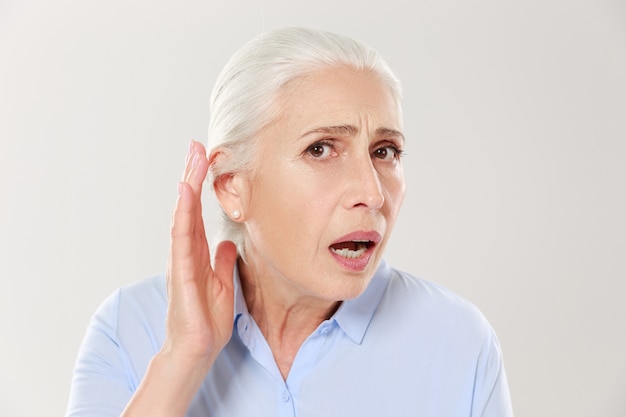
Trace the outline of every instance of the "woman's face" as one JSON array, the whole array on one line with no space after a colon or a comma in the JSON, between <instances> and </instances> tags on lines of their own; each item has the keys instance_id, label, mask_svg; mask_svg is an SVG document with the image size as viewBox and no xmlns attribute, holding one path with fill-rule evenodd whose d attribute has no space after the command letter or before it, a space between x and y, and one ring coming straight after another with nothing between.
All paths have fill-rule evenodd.
<instances>
[{"instance_id":1,"label":"woman's face","mask_svg":"<svg viewBox=\"0 0 626 417\"><path fill-rule=\"evenodd\" d=\"M260 133L260 147L254 171L246 181L243 203L247 235L246 246L247 263L259 278L272 280L291 293L334 301L354 298L364 290L375 272L403 200L405 185L400 155L404 144L398 105L391 92L375 74L341 67L315 71L291 83L279 96L277 104L281 115Z\"/></svg>"}]
</instances>

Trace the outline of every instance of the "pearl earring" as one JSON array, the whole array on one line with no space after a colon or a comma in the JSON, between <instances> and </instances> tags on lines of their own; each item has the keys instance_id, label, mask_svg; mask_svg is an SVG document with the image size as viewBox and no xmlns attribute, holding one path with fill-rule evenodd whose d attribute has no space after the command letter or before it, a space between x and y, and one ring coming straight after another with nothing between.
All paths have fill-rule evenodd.
<instances>
[{"instance_id":1,"label":"pearl earring","mask_svg":"<svg viewBox=\"0 0 626 417\"><path fill-rule=\"evenodd\" d=\"M233 219L239 219L241 216L241 212L239 210L236 210L232 211L231 215Z\"/></svg>"}]
</instances>

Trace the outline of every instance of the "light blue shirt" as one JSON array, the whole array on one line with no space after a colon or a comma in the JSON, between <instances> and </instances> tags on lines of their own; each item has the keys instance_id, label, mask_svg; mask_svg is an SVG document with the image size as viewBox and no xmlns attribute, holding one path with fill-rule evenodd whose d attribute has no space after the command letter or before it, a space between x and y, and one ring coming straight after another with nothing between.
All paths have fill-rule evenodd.
<instances>
[{"instance_id":1,"label":"light blue shirt","mask_svg":"<svg viewBox=\"0 0 626 417\"><path fill-rule=\"evenodd\" d=\"M344 301L334 316L320 325L301 346L285 382L282 377L266 341L247 309L237 276L235 276L235 317L232 338L219 356L189 408L187 417L313 417L349 416L360 417L380 416L445 417L508 417L513 415L499 343L490 325L474 306L442 287L391 268L382 262L367 289L356 299ZM164 339L167 299L164 275L120 289L107 299L94 315L80 350L74 374L68 410L68 417L118 417L140 383L151 359L159 350Z\"/></svg>"}]
</instances>

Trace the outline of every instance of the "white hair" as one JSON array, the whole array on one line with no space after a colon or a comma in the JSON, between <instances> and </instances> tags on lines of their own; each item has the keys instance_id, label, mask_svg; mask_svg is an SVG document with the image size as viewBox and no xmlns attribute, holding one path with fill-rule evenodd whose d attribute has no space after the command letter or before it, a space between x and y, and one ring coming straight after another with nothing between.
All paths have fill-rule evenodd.
<instances>
[{"instance_id":1,"label":"white hair","mask_svg":"<svg viewBox=\"0 0 626 417\"><path fill-rule=\"evenodd\" d=\"M225 152L229 157L217 159L211 166L208 181L213 186L216 179L223 175L252 171L259 144L255 137L264 127L274 120L279 110L274 104L281 88L291 81L315 70L331 67L348 66L358 70L368 70L376 73L389 88L397 101L400 110L401 89L399 82L379 53L363 43L337 34L304 28L286 28L260 34L237 51L231 58L218 76L211 95L211 119L209 127L207 148L209 153L219 149ZM218 240L232 240L237 245L240 256L244 256L244 225L234 221L219 207Z\"/></svg>"}]
</instances>

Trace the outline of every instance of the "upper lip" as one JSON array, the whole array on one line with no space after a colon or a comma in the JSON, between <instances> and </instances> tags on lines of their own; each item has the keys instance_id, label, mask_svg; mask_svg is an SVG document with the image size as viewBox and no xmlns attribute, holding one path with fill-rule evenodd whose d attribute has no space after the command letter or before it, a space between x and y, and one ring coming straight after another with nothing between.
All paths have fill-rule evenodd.
<instances>
[{"instance_id":1,"label":"upper lip","mask_svg":"<svg viewBox=\"0 0 626 417\"><path fill-rule=\"evenodd\" d=\"M340 243L344 242L357 241L366 241L370 242L374 244L378 244L382 238L381 234L376 231L372 230L370 231L357 231L349 233L341 237L332 243L331 242L331 246Z\"/></svg>"}]
</instances>

